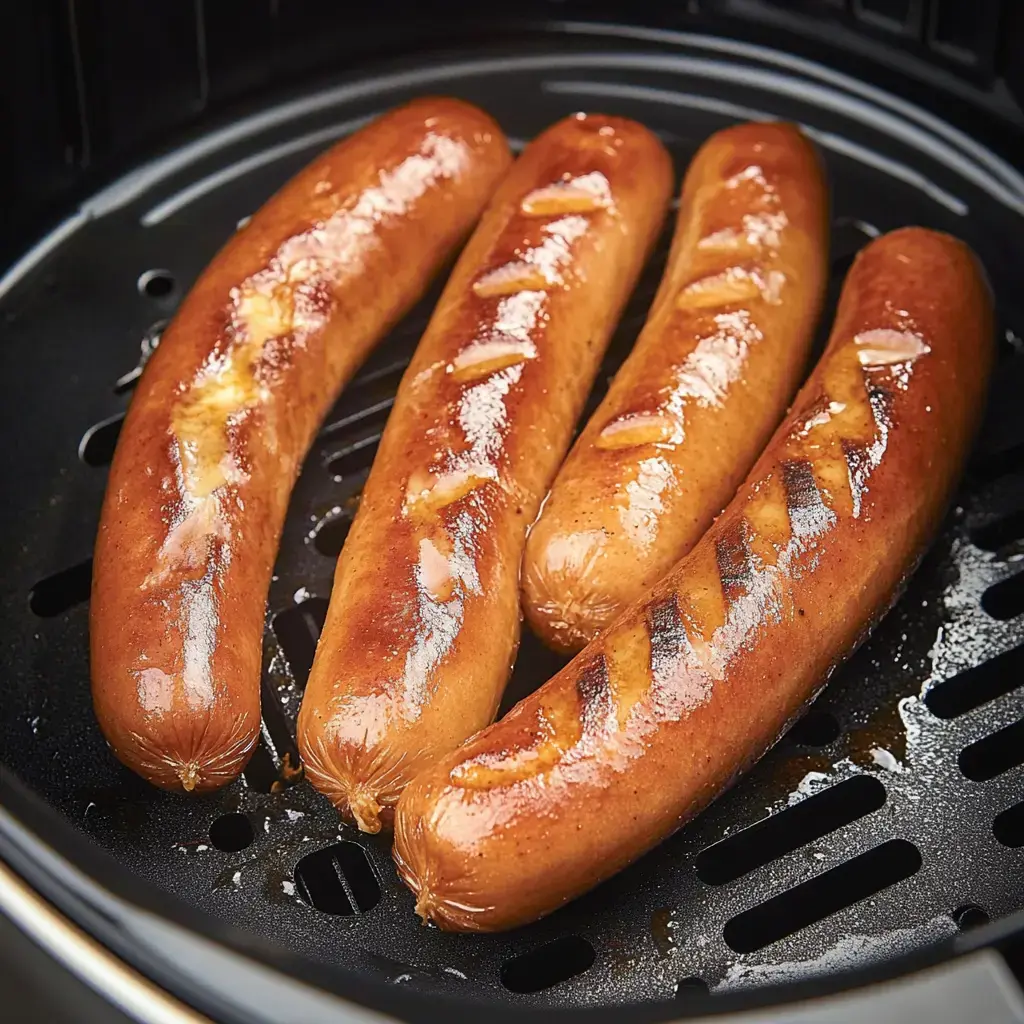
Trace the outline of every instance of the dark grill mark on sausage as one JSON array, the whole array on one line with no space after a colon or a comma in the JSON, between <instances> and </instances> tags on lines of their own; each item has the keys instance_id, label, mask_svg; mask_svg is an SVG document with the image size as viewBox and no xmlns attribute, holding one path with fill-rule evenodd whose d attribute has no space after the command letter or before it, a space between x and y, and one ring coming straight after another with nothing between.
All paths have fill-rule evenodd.
<instances>
[{"instance_id":1,"label":"dark grill mark on sausage","mask_svg":"<svg viewBox=\"0 0 1024 1024\"><path fill-rule=\"evenodd\" d=\"M799 538L814 536L823 532L834 519L834 515L824 503L814 477L810 460L785 460L781 467L788 515L793 536Z\"/></svg>"},{"instance_id":2,"label":"dark grill mark on sausage","mask_svg":"<svg viewBox=\"0 0 1024 1024\"><path fill-rule=\"evenodd\" d=\"M611 693L607 662L603 653L598 653L588 660L581 669L576 683L579 702L579 714L583 735L598 735L606 731L615 714L614 701Z\"/></svg>"},{"instance_id":3,"label":"dark grill mark on sausage","mask_svg":"<svg viewBox=\"0 0 1024 1024\"><path fill-rule=\"evenodd\" d=\"M670 678L674 675L682 653L687 649L688 641L686 630L680 611L676 594L672 593L647 608L647 627L650 643L650 675L655 681Z\"/></svg>"},{"instance_id":4,"label":"dark grill mark on sausage","mask_svg":"<svg viewBox=\"0 0 1024 1024\"><path fill-rule=\"evenodd\" d=\"M866 384L866 390L875 428L872 439L855 440L843 438L840 442L848 470L854 517L859 517L864 496L867 491L867 480L874 467L872 445L892 427L892 415L894 396L890 389L876 384ZM880 453L874 453L876 459Z\"/></svg>"},{"instance_id":5,"label":"dark grill mark on sausage","mask_svg":"<svg viewBox=\"0 0 1024 1024\"><path fill-rule=\"evenodd\" d=\"M753 575L746 520L740 519L733 522L716 544L716 558L722 586L723 596L728 606L750 588Z\"/></svg>"}]
</instances>

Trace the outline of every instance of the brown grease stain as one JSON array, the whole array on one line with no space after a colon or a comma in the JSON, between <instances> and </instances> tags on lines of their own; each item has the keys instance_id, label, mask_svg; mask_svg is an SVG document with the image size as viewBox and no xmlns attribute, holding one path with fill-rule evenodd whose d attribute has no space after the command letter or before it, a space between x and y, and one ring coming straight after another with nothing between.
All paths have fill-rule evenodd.
<instances>
[{"instance_id":1,"label":"brown grease stain","mask_svg":"<svg viewBox=\"0 0 1024 1024\"><path fill-rule=\"evenodd\" d=\"M625 938L612 938L607 942L606 951L609 957L608 962L612 974L622 974L632 969L636 963L636 950L634 945Z\"/></svg>"},{"instance_id":2,"label":"brown grease stain","mask_svg":"<svg viewBox=\"0 0 1024 1024\"><path fill-rule=\"evenodd\" d=\"M806 754L797 754L791 757L777 761L773 766L769 777L779 796L787 796L794 792L808 773L817 772L830 774L834 766L831 758L821 753L808 753Z\"/></svg>"},{"instance_id":3,"label":"brown grease stain","mask_svg":"<svg viewBox=\"0 0 1024 1024\"><path fill-rule=\"evenodd\" d=\"M906 727L899 712L899 703L900 697L896 696L873 713L862 726L848 730L845 736L845 745L848 756L854 763L863 767L876 768L882 767L875 760L871 750L878 748L886 750L899 762L905 762L907 754L907 738Z\"/></svg>"},{"instance_id":4,"label":"brown grease stain","mask_svg":"<svg viewBox=\"0 0 1024 1024\"><path fill-rule=\"evenodd\" d=\"M672 911L668 908L659 908L652 912L650 928L660 958L665 958L676 950L676 942L673 930Z\"/></svg>"}]
</instances>

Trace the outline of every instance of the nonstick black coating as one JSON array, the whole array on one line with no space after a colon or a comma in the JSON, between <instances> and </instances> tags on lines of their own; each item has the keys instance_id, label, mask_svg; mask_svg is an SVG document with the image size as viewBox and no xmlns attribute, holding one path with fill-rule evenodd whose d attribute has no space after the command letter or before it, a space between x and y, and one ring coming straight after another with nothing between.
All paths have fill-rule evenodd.
<instances>
[{"instance_id":1,"label":"nonstick black coating","mask_svg":"<svg viewBox=\"0 0 1024 1024\"><path fill-rule=\"evenodd\" d=\"M238 926L314 960L382 973L397 984L525 1005L606 1005L678 999L681 1010L693 992L772 983L889 957L1024 906L1024 812L1021 788L1024 640L1024 578L1015 564L1024 552L1024 420L1017 397L1024 383L1023 314L1019 292L1024 180L964 138L873 90L755 48L665 35L580 30L571 49L551 40L425 57L251 115L173 151L95 197L0 287L5 388L0 477L5 482L0 549L1 761L130 871ZM703 138L735 120L771 116L800 121L823 148L833 193L832 305L853 253L872 235L914 222L952 232L973 244L986 264L998 299L1002 336L989 413L972 466L946 527L899 604L784 741L701 817L622 874L547 920L506 935L467 938L421 927L391 865L388 839L356 833L304 782L269 793L286 754L294 758L293 724L335 560L403 366L424 325L438 289L383 344L326 422L294 494L269 601L264 664L265 742L244 780L201 800L157 792L120 766L105 748L90 709L87 661L88 565L109 458L140 358L191 283L236 225L330 140L376 113L423 93L449 93L483 105L520 143L571 110L586 109L634 117L658 132L673 153L679 176ZM597 392L633 342L657 283L667 235L619 330ZM505 707L547 678L561 663L526 634Z\"/></svg>"}]
</instances>

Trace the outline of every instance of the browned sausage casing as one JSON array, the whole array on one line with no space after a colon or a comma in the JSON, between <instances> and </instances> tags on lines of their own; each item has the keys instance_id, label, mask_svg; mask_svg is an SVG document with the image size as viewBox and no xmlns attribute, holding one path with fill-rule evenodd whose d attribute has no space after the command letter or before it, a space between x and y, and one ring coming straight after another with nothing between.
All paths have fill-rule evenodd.
<instances>
[{"instance_id":1,"label":"browned sausage casing","mask_svg":"<svg viewBox=\"0 0 1024 1024\"><path fill-rule=\"evenodd\" d=\"M412 776L493 719L517 648L519 629L519 573L525 535L568 444L607 342L664 218L672 185L671 160L657 138L637 123L610 117L577 115L555 124L527 147L498 191L455 268L400 387L356 516L337 566L333 594L300 713L297 739L308 779L366 832L388 825L401 790Z\"/></svg>"},{"instance_id":2,"label":"browned sausage casing","mask_svg":"<svg viewBox=\"0 0 1024 1024\"><path fill-rule=\"evenodd\" d=\"M523 606L529 624L550 646L577 652L634 600L663 576L700 538L732 496L774 431L803 375L826 281L827 199L821 165L812 146L794 125L756 122L729 128L709 138L686 172L671 254L643 332L564 464L528 538L523 568Z\"/></svg>"},{"instance_id":3,"label":"browned sausage casing","mask_svg":"<svg viewBox=\"0 0 1024 1024\"><path fill-rule=\"evenodd\" d=\"M993 352L991 302L979 268L968 248L948 236L914 228L897 231L870 244L857 258L845 285L828 349L743 487L698 545L642 600L635 603L551 681L408 787L396 811L395 856L404 879L416 893L418 913L450 930L507 929L546 914L628 864L695 814L768 747L889 606L939 524L958 478L982 405Z\"/></svg>"},{"instance_id":4,"label":"browned sausage casing","mask_svg":"<svg viewBox=\"0 0 1024 1024\"><path fill-rule=\"evenodd\" d=\"M319 423L340 389L390 326L418 299L441 264L467 233L511 160L502 132L486 114L460 101L428 98L393 111L326 152L285 186L222 249L186 298L141 377L113 461L96 546L91 608L91 654L94 705L102 730L119 759L160 787L202 791L222 785L240 773L259 735L259 688L266 593L292 483Z\"/></svg>"}]
</instances>

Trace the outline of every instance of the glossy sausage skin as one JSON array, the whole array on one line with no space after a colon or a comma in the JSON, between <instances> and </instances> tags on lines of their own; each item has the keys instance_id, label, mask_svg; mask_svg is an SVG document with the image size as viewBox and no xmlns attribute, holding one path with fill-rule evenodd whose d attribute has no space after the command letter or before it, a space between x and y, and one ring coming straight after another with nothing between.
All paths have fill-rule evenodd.
<instances>
[{"instance_id":1,"label":"glossy sausage skin","mask_svg":"<svg viewBox=\"0 0 1024 1024\"><path fill-rule=\"evenodd\" d=\"M814 149L794 125L755 122L730 128L713 135L697 154L686 175L670 258L645 326L633 350L562 467L527 542L523 568L523 607L530 626L553 648L576 652L612 621L626 605L649 589L696 543L730 499L780 421L802 377L826 283L827 199L822 169Z\"/></svg>"},{"instance_id":2,"label":"glossy sausage skin","mask_svg":"<svg viewBox=\"0 0 1024 1024\"><path fill-rule=\"evenodd\" d=\"M503 133L486 114L457 100L427 98L397 109L330 149L283 187L219 253L186 297L139 381L113 461L95 551L91 609L91 656L94 705L102 729L115 754L137 773L163 788L204 791L226 784L242 770L259 735L262 639L268 586L291 487L318 425L343 385L386 331L424 292L432 276L470 229L511 159Z\"/></svg>"},{"instance_id":3,"label":"glossy sausage skin","mask_svg":"<svg viewBox=\"0 0 1024 1024\"><path fill-rule=\"evenodd\" d=\"M550 912L625 866L692 817L771 745L891 603L935 532L960 473L980 411L993 355L992 306L980 269L966 246L947 236L911 227L876 240L859 255L847 279L828 350L741 489L707 534L645 598L636 602L553 679L408 787L396 812L395 858L423 917L452 930L498 930L516 926Z\"/></svg>"},{"instance_id":4,"label":"glossy sausage skin","mask_svg":"<svg viewBox=\"0 0 1024 1024\"><path fill-rule=\"evenodd\" d=\"M519 572L526 532L563 456L606 345L664 218L672 185L671 159L656 138L640 125L618 118L576 115L551 127L527 147L498 191L455 268L401 385L357 513L337 566L333 594L300 713L297 739L308 779L366 832L389 825L401 790L412 776L493 720L517 647L519 631Z\"/></svg>"}]
</instances>

